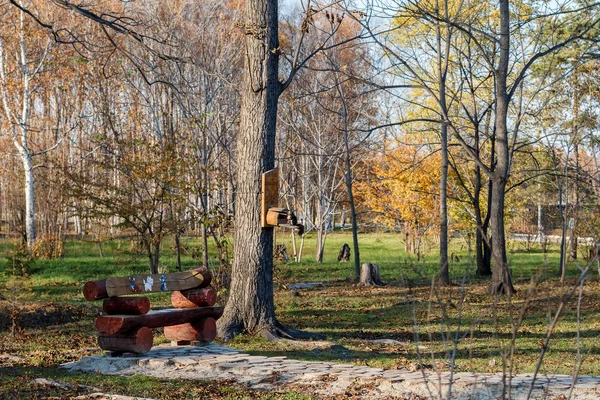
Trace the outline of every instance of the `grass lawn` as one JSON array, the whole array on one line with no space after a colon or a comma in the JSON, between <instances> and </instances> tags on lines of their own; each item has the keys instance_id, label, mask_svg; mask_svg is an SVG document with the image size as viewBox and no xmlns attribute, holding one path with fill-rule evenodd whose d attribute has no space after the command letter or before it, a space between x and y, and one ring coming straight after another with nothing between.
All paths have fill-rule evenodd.
<instances>
[{"instance_id":1,"label":"grass lawn","mask_svg":"<svg viewBox=\"0 0 600 400\"><path fill-rule=\"evenodd\" d=\"M343 243L351 244L351 235L345 231L328 235L323 263L314 262L314 237L307 237L301 262L278 263L275 270L276 312L280 321L293 327L325 334L328 340L341 346L301 346L287 341L271 342L243 336L227 344L252 353L310 360L328 360L387 368L415 367L447 369L453 364L456 371L500 372L505 368L520 373L535 371L542 347L547 349L539 372L571 374L578 367L580 374L600 376L598 340L600 333L600 283L596 267L590 268L581 290L568 299L552 330L548 347L544 343L563 297L572 291L585 263L569 264L566 283L557 280L558 248L551 246L546 254L521 242L510 243L509 262L518 293L510 298L494 298L487 293L487 278L474 276L475 264L465 240L454 238L450 250L455 256L450 271L454 286L441 288L433 284L439 266L435 243L424 244L425 256L418 260L405 252L401 234L373 233L359 235L362 262L378 263L386 287L365 289L355 284L353 263L337 263L337 254ZM97 244L80 241L65 242L65 256L58 260L38 260L27 268L27 276L18 276L9 255L13 245L9 241L0 242L0 291L8 300L0 302L0 399L15 393L15 398L38 396L41 390L30 382L36 377L44 376L56 380L98 387L108 392L159 398L180 398L183 392L189 398L202 398L202 389L211 390L215 398L303 398L297 393L258 394L232 384L219 387L209 382L170 382L168 391L160 393L158 380L139 377L128 378L66 373L56 368L58 364L101 352L96 343L92 320L100 311L100 303L85 303L80 291L85 281L104 277L148 272L146 256L131 251L128 240L105 243L101 258ZM165 271L174 271L175 260L169 243L165 243L161 260ZM323 282L325 286L307 290L289 290L285 286L294 282ZM292 248L289 236L279 230L276 242L286 244L289 254ZM183 258L184 270L198 265L190 254ZM153 304L168 305L168 297L154 293ZM198 246L198 240L190 238L183 241L190 251ZM216 268L217 261L213 253L210 262ZM155 342L165 341L158 333ZM396 342L382 342L377 339L391 339Z\"/></svg>"}]
</instances>

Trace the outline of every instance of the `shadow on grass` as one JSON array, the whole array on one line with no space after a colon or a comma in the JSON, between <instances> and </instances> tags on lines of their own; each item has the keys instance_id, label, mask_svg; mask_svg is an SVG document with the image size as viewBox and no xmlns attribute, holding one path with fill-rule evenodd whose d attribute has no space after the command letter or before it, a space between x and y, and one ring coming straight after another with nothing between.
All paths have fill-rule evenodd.
<instances>
[{"instance_id":1,"label":"shadow on grass","mask_svg":"<svg viewBox=\"0 0 600 400\"><path fill-rule=\"evenodd\" d=\"M88 305L74 306L63 304L47 304L42 308L35 306L27 306L15 308L8 304L0 306L0 332L9 330L12 326L12 319L14 319L17 327L22 330L37 329L42 329L53 326L61 326L69 323L89 320L90 326L92 326L94 317L99 314L100 308L96 306Z\"/></svg>"}]
</instances>

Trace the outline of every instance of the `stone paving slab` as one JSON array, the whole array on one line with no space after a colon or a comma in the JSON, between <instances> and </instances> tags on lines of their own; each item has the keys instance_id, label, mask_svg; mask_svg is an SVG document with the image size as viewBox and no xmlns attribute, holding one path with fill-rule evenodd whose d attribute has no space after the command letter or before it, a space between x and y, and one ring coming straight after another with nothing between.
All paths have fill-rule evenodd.
<instances>
[{"instance_id":1,"label":"stone paving slab","mask_svg":"<svg viewBox=\"0 0 600 400\"><path fill-rule=\"evenodd\" d=\"M315 362L292 360L284 356L271 357L255 356L224 346L212 343L207 345L171 347L167 345L157 346L142 356L127 354L124 358L105 355L85 357L79 361L63 364L65 368L76 371L120 375L138 374L171 379L234 379L256 390L285 390L287 385L294 385L292 389L302 388L315 395L343 395L351 389L353 398L374 399L404 397L410 394L428 398L446 398L449 391L453 400L467 399L482 400L501 398L503 385L510 385L511 400L527 399L533 374L515 374L509 382L504 382L501 374L461 372L457 373L428 371L389 370L319 361ZM534 384L531 399L542 399L546 400L566 398L571 390L572 377L565 375L539 375ZM600 377L581 376L576 382L571 399L584 400L600 399Z\"/></svg>"}]
</instances>

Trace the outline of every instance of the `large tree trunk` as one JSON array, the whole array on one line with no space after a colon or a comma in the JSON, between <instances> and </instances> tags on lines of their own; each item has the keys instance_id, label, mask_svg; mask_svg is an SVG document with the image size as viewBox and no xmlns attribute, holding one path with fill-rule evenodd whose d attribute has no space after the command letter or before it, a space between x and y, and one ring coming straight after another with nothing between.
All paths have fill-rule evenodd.
<instances>
[{"instance_id":1,"label":"large tree trunk","mask_svg":"<svg viewBox=\"0 0 600 400\"><path fill-rule=\"evenodd\" d=\"M245 6L245 42L244 73L240 119L240 128L237 145L237 186L234 243L235 255L233 263L229 298L223 315L218 324L218 335L225 340L245 331L251 334L261 334L269 339L278 333L275 316L273 294L273 228L261 228L260 216L261 204L261 173L274 168L277 106L280 89L278 78L278 9L277 0L247 0Z\"/></svg>"},{"instance_id":2,"label":"large tree trunk","mask_svg":"<svg viewBox=\"0 0 600 400\"><path fill-rule=\"evenodd\" d=\"M507 120L508 106L507 81L509 62L510 42L509 19L509 0L500 0L500 38L499 43L500 47L499 64L495 75L496 91L495 130L496 136L495 144L496 148L496 167L492 174L492 200L490 212L493 263L491 289L491 293L501 293L509 294L515 293L507 263L504 219L505 197L505 189L507 182L510 164L509 157L509 142Z\"/></svg>"}]
</instances>

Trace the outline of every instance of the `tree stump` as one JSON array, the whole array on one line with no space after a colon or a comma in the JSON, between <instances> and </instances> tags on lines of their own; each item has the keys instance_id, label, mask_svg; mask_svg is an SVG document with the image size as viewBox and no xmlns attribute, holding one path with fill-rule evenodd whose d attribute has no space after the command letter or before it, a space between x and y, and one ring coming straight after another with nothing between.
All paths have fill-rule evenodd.
<instances>
[{"instance_id":1,"label":"tree stump","mask_svg":"<svg viewBox=\"0 0 600 400\"><path fill-rule=\"evenodd\" d=\"M364 286L383 286L386 284L381 280L380 275L379 268L377 264L366 263L362 265L359 283Z\"/></svg>"},{"instance_id":2,"label":"tree stump","mask_svg":"<svg viewBox=\"0 0 600 400\"><path fill-rule=\"evenodd\" d=\"M348 262L350 259L350 249L349 245L345 243L340 250L338 257L338 262Z\"/></svg>"}]
</instances>

